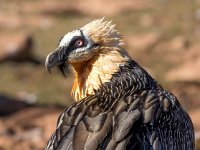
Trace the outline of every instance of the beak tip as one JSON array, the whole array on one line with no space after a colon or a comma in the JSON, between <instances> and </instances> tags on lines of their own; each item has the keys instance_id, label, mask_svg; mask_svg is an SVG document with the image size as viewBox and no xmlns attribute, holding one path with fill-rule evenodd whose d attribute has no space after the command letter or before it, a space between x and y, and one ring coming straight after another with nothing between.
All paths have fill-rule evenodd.
<instances>
[{"instance_id":1,"label":"beak tip","mask_svg":"<svg viewBox=\"0 0 200 150\"><path fill-rule=\"evenodd\" d=\"M56 50L48 54L45 61L45 65L48 72L51 73L51 69L56 66L57 66L62 63L64 62L60 60L60 52L62 51L58 50Z\"/></svg>"},{"instance_id":2,"label":"beak tip","mask_svg":"<svg viewBox=\"0 0 200 150\"><path fill-rule=\"evenodd\" d=\"M51 52L47 57L45 63L46 68L49 73L51 73L52 66L49 64L51 64L50 61L50 57L52 54Z\"/></svg>"},{"instance_id":3,"label":"beak tip","mask_svg":"<svg viewBox=\"0 0 200 150\"><path fill-rule=\"evenodd\" d=\"M51 70L52 68L49 64L47 60L45 63L46 70L50 73L51 73Z\"/></svg>"},{"instance_id":4,"label":"beak tip","mask_svg":"<svg viewBox=\"0 0 200 150\"><path fill-rule=\"evenodd\" d=\"M52 71L51 73L51 68L47 67L47 70L51 75Z\"/></svg>"}]
</instances>

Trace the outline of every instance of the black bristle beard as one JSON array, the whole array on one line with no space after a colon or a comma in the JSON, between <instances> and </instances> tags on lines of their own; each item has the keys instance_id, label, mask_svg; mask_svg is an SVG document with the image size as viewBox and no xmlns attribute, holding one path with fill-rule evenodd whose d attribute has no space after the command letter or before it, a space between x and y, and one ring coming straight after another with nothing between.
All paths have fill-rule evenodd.
<instances>
[{"instance_id":1,"label":"black bristle beard","mask_svg":"<svg viewBox=\"0 0 200 150\"><path fill-rule=\"evenodd\" d=\"M69 64L65 62L66 63L63 63L59 65L58 64L58 69L62 75L63 77L67 78L69 76L70 72Z\"/></svg>"}]
</instances>

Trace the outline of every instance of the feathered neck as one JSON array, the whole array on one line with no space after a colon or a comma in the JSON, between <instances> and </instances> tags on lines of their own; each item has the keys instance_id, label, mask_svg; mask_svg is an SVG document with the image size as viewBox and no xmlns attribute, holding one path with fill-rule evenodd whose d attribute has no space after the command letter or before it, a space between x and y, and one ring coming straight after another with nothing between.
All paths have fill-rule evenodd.
<instances>
[{"instance_id":1,"label":"feathered neck","mask_svg":"<svg viewBox=\"0 0 200 150\"><path fill-rule=\"evenodd\" d=\"M119 32L115 29L115 25L112 24L112 22L104 21L104 18L100 19L98 19L91 22L82 27L81 29L85 35L87 35L94 43L98 43L101 47L95 56L91 59L87 61L79 63L73 63L71 64L74 70L75 76L74 84L72 90L72 95L76 101L78 101L83 98L87 97L89 95L94 95L96 90L97 90L105 83L110 81L114 73L115 73L119 70L119 66L125 64L130 58L127 53L126 51L121 48L121 45L124 45L122 38L122 37Z\"/></svg>"},{"instance_id":2,"label":"feathered neck","mask_svg":"<svg viewBox=\"0 0 200 150\"><path fill-rule=\"evenodd\" d=\"M97 90L105 83L110 81L114 73L115 73L119 70L119 66L124 65L130 58L125 50L121 49L113 50L105 50L103 51L99 54L94 57L90 60L86 62L76 63L72 63L72 66L74 71L75 77L74 84L72 90L72 95L75 100L78 101L90 95L94 95L96 90Z\"/></svg>"}]
</instances>

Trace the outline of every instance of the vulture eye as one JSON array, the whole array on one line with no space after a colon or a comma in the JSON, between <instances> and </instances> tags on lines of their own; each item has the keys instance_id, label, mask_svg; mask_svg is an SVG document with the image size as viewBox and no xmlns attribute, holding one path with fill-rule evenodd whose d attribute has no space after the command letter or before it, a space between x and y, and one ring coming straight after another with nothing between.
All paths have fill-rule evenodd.
<instances>
[{"instance_id":1,"label":"vulture eye","mask_svg":"<svg viewBox=\"0 0 200 150\"><path fill-rule=\"evenodd\" d=\"M76 46L79 47L83 46L84 42L83 40L77 40L75 43Z\"/></svg>"}]
</instances>

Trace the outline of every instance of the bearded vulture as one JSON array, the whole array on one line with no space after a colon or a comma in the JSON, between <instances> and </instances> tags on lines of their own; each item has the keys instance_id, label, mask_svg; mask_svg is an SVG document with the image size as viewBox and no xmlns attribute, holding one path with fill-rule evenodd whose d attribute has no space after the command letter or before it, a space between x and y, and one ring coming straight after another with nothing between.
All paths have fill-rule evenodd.
<instances>
[{"instance_id":1,"label":"bearded vulture","mask_svg":"<svg viewBox=\"0 0 200 150\"><path fill-rule=\"evenodd\" d=\"M75 101L72 105L65 109L58 119L57 126L47 145L46 150L194 150L194 132L193 125L189 116L183 109L175 96L166 90L161 86L141 67L134 61L123 47L123 43L122 36L114 26L111 21L105 21L104 18L95 20L78 29L68 33L61 39L57 48L47 56L45 64L49 72L56 65L63 75L67 76L69 72L69 66L71 66L75 77L72 89L72 96Z\"/></svg>"}]
</instances>

